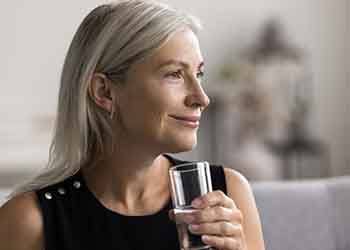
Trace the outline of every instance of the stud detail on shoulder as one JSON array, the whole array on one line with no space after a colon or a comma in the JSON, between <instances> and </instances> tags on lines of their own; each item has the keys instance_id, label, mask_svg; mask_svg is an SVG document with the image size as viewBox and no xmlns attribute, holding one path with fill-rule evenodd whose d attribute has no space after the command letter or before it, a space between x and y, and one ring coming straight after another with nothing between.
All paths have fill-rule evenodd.
<instances>
[{"instance_id":1,"label":"stud detail on shoulder","mask_svg":"<svg viewBox=\"0 0 350 250\"><path fill-rule=\"evenodd\" d=\"M51 200L52 198L52 194L50 192L46 192L44 196L45 196L46 199Z\"/></svg>"},{"instance_id":2,"label":"stud detail on shoulder","mask_svg":"<svg viewBox=\"0 0 350 250\"><path fill-rule=\"evenodd\" d=\"M64 188L58 188L58 193L62 195L64 195L66 192Z\"/></svg>"},{"instance_id":3,"label":"stud detail on shoulder","mask_svg":"<svg viewBox=\"0 0 350 250\"><path fill-rule=\"evenodd\" d=\"M78 181L74 181L73 186L77 189L79 189L81 187L81 183Z\"/></svg>"}]
</instances>

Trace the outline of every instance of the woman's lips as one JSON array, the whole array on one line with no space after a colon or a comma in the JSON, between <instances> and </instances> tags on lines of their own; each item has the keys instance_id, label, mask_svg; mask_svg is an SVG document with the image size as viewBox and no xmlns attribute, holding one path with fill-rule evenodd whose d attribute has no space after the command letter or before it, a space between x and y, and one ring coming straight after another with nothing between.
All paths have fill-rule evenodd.
<instances>
[{"instance_id":1,"label":"woman's lips","mask_svg":"<svg viewBox=\"0 0 350 250\"><path fill-rule=\"evenodd\" d=\"M199 123L200 117L198 116L180 116L170 115L170 116L179 122L183 125L192 128L197 128L199 127Z\"/></svg>"}]
</instances>

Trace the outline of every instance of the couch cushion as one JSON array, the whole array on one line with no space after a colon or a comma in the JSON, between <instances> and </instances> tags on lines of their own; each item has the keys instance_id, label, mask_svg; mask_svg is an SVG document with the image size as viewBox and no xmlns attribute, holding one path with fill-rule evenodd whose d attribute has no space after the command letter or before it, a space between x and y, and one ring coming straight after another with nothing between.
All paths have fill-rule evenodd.
<instances>
[{"instance_id":1,"label":"couch cushion","mask_svg":"<svg viewBox=\"0 0 350 250\"><path fill-rule=\"evenodd\" d=\"M257 205L260 213L266 247L269 250L332 250L336 249L336 237L334 210L334 202L331 198L329 189L325 181L301 181L299 182L278 182L254 183L253 188L256 198Z\"/></svg>"},{"instance_id":2,"label":"couch cushion","mask_svg":"<svg viewBox=\"0 0 350 250\"><path fill-rule=\"evenodd\" d=\"M10 190L8 189L0 189L0 206L5 202L6 198L6 197L10 192Z\"/></svg>"},{"instance_id":3,"label":"couch cushion","mask_svg":"<svg viewBox=\"0 0 350 250\"><path fill-rule=\"evenodd\" d=\"M331 201L331 205L334 212L335 221L336 229L336 241L338 250L350 250L350 177L341 177L339 178L334 178L329 180L328 185L330 193Z\"/></svg>"}]
</instances>

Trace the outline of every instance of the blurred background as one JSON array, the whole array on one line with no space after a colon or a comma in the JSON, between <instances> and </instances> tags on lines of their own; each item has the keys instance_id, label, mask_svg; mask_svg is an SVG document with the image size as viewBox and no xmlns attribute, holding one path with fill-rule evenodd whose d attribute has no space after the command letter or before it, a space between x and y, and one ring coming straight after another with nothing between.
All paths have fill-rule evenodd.
<instances>
[{"instance_id":1,"label":"blurred background","mask_svg":"<svg viewBox=\"0 0 350 250\"><path fill-rule=\"evenodd\" d=\"M293 180L350 175L350 75L349 71L350 61L350 3L346 0L332 1L328 0L290 1L284 0L208 1L169 0L165 2L198 16L202 21L204 28L200 35L201 49L205 58L206 76L203 85L211 99L211 104L202 118L198 144L195 150L180 155L183 159L203 160L226 165L236 169L253 181L276 180ZM65 55L74 33L85 15L94 7L107 1L90 0L70 1L20 1L4 1L1 12L0 81L1 86L0 99L0 188L8 189L43 168L47 160L56 108L60 73Z\"/></svg>"}]
</instances>

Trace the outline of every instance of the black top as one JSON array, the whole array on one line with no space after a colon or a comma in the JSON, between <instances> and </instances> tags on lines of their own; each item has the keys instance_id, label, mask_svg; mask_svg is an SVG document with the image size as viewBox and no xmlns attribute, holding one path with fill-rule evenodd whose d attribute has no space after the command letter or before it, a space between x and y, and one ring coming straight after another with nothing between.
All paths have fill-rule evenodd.
<instances>
[{"instance_id":1,"label":"black top","mask_svg":"<svg viewBox=\"0 0 350 250\"><path fill-rule=\"evenodd\" d=\"M169 219L168 212L172 207L172 203L170 199L165 207L156 213L150 215L140 216L129 216L120 214L105 207L94 195L88 188L85 182L81 170L79 172L59 183L51 185L36 191L43 218L44 226L45 250L119 250L134 250L138 249L153 250L179 250L178 236L175 223ZM226 185L223 167L211 165L210 167L213 190L221 190L226 194ZM168 155L164 155L170 160L173 165L184 163L184 161L173 158Z\"/></svg>"}]
</instances>

